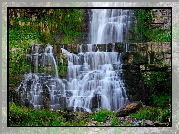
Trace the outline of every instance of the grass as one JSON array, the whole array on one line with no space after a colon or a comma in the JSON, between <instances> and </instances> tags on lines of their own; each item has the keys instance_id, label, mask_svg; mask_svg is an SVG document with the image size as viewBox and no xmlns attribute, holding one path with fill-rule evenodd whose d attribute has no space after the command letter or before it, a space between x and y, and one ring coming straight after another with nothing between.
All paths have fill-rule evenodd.
<instances>
[{"instance_id":1,"label":"grass","mask_svg":"<svg viewBox=\"0 0 179 134\"><path fill-rule=\"evenodd\" d=\"M157 107L146 107L142 108L138 111L135 113L128 114L130 115L130 116L135 118L139 120L145 119L148 120L156 121L161 122L165 122L166 118L170 117L170 110L166 108L164 109Z\"/></svg>"},{"instance_id":2,"label":"grass","mask_svg":"<svg viewBox=\"0 0 179 134\"><path fill-rule=\"evenodd\" d=\"M93 119L93 121L97 121L95 126L101 126L101 122L105 122L108 116L112 117L113 118L109 125L112 126L132 126L131 122L126 121L121 124L122 123L119 123L118 117L115 117L115 113L112 111L106 109L102 109L97 112L90 113L80 112L68 112L57 110L59 111L55 111L44 109L33 109L21 106L14 105L16 104L10 101L9 105L10 109L9 110L9 126L87 126ZM167 109L156 108L152 107L144 107L137 112L129 115L130 116L135 118L139 120L145 119L147 120L151 120L155 121L164 122L164 120L161 120L169 116L169 111L167 111Z\"/></svg>"},{"instance_id":3,"label":"grass","mask_svg":"<svg viewBox=\"0 0 179 134\"><path fill-rule=\"evenodd\" d=\"M12 102L10 102L9 105L10 109L9 110L9 125L12 126L85 126L92 120L93 120L97 121L96 125L100 127L100 123L106 120L107 116L112 115L114 116L114 113L112 111L105 109L100 110L100 111L89 114L90 113L80 112L70 112L70 113L63 111L55 111L43 109L33 109L21 106L14 105L16 104Z\"/></svg>"}]
</instances>

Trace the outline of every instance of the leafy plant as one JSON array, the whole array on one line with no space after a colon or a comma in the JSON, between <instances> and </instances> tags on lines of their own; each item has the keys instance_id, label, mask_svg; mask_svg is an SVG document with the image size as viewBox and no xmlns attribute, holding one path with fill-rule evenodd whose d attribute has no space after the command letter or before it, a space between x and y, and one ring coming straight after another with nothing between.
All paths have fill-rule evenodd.
<instances>
[{"instance_id":1,"label":"leafy plant","mask_svg":"<svg viewBox=\"0 0 179 134\"><path fill-rule=\"evenodd\" d=\"M169 98L170 98L171 94L171 77L169 73L161 71L151 71L151 73L141 73L142 75L142 77L150 93L149 94L149 104L155 106L165 107L167 106L166 103Z\"/></svg>"},{"instance_id":2,"label":"leafy plant","mask_svg":"<svg viewBox=\"0 0 179 134\"><path fill-rule=\"evenodd\" d=\"M63 75L66 71L67 67L65 61L62 65L58 65L58 70L59 76L63 76Z\"/></svg>"},{"instance_id":3,"label":"leafy plant","mask_svg":"<svg viewBox=\"0 0 179 134\"><path fill-rule=\"evenodd\" d=\"M149 107L145 107L141 109L135 113L128 114L130 115L130 116L135 118L139 120L145 119L148 120L159 121L159 116L161 116L163 111L161 108Z\"/></svg>"},{"instance_id":4,"label":"leafy plant","mask_svg":"<svg viewBox=\"0 0 179 134\"><path fill-rule=\"evenodd\" d=\"M137 42L150 42L148 41L157 42L170 42L171 40L171 29L154 28L150 27L150 25L156 17L156 16L152 10L150 9L136 9L135 12L137 20L137 24L133 25L130 29L129 39L134 39L136 43ZM163 17L162 15L161 17Z\"/></svg>"},{"instance_id":5,"label":"leafy plant","mask_svg":"<svg viewBox=\"0 0 179 134\"><path fill-rule=\"evenodd\" d=\"M169 99L172 97L168 95L159 94L161 95L155 95L153 94L151 95L154 105L158 107L167 107L168 105L167 104L169 103Z\"/></svg>"},{"instance_id":6,"label":"leafy plant","mask_svg":"<svg viewBox=\"0 0 179 134\"><path fill-rule=\"evenodd\" d=\"M166 118L171 116L171 112L169 108L164 109L157 107L144 107L135 113L132 113L128 115L132 117L133 117L139 120L145 119L148 120L156 121L161 122L166 122Z\"/></svg>"},{"instance_id":7,"label":"leafy plant","mask_svg":"<svg viewBox=\"0 0 179 134\"><path fill-rule=\"evenodd\" d=\"M111 111L106 109L102 109L97 112L92 116L91 117L91 118L95 118L93 119L99 122L104 122L108 116L113 115L115 114Z\"/></svg>"},{"instance_id":8,"label":"leafy plant","mask_svg":"<svg viewBox=\"0 0 179 134\"><path fill-rule=\"evenodd\" d=\"M119 121L117 117L114 117L112 120L110 125L113 126L118 126L119 125Z\"/></svg>"}]
</instances>

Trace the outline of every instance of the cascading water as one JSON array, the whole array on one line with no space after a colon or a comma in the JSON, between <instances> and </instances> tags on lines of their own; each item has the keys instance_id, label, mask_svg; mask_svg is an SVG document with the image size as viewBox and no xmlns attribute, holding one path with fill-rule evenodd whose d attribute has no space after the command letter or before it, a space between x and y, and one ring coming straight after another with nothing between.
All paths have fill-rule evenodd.
<instances>
[{"instance_id":1,"label":"cascading water","mask_svg":"<svg viewBox=\"0 0 179 134\"><path fill-rule=\"evenodd\" d=\"M91 44L87 44L87 52L82 52L82 51L77 55L70 53L66 50L62 48L62 53L66 54L68 58L68 85L66 91L71 96L67 99L67 103L68 107L80 107L93 110L97 109L101 107L102 108L110 109L114 111L115 111L126 102L127 102L127 97L125 92L125 88L124 84L116 72L117 70L118 72L121 67L120 60L120 55L118 55L118 52L114 52L114 50L111 52L107 52L106 48L105 51L100 51L96 49L98 51L93 51L92 48L96 47L95 45ZM116 70L114 69L117 68Z\"/></svg>"},{"instance_id":2,"label":"cascading water","mask_svg":"<svg viewBox=\"0 0 179 134\"><path fill-rule=\"evenodd\" d=\"M91 44L87 44L86 48L85 50L85 45L79 45L79 54L73 54L62 48L62 53L67 56L68 63L67 70L67 79L60 79L58 76L58 62L55 57L53 51L53 47L49 44L44 50L44 52L40 52L41 47L37 45L37 46L32 47L32 52L28 59L31 64L31 68L29 73L24 75L24 79L21 84L16 91L21 91L20 94L23 102L26 106L27 103L31 105L35 108L40 108L44 107L48 102L51 109L55 109L71 107L75 108L82 108L87 111L92 111L96 110L100 108L106 108L115 111L125 103L128 101L125 89L125 85L120 75L122 72L121 66L122 64L120 58L121 54L115 51L115 42L122 42L125 40L130 23L130 19L131 11L127 10L117 9L106 9L102 10L92 9L91 28ZM47 68L51 68L52 72L44 71L44 73L37 73L40 66ZM106 43L111 43L110 51L108 48L110 46ZM100 45L104 47L101 49Z\"/></svg>"},{"instance_id":3,"label":"cascading water","mask_svg":"<svg viewBox=\"0 0 179 134\"><path fill-rule=\"evenodd\" d=\"M102 44L120 42L126 42L127 38L126 39L128 32L129 28L132 22L133 21L131 21L134 16L134 12L133 10L125 9L92 9L91 28L91 43L94 44ZM106 5L110 6L111 3L104 3L105 7ZM115 7L117 4L122 5L118 3L113 2ZM98 6L98 3L94 3L93 6ZM103 4L102 2L101 4Z\"/></svg>"},{"instance_id":4,"label":"cascading water","mask_svg":"<svg viewBox=\"0 0 179 134\"><path fill-rule=\"evenodd\" d=\"M24 79L19 86L16 91L19 91L23 105L30 105L34 107L35 108L40 108L45 107L45 103L49 103L49 107L52 109L59 109L59 107L64 104L59 105L61 104L60 100L62 100L65 96L64 97L65 88L65 84L58 78L58 74L57 65L54 56L53 52L53 48L52 46L48 44L43 53L39 53L40 46L38 45L33 46L32 49L31 56L30 54L27 58L28 60L31 64L30 72L28 74L24 74ZM50 69L54 71L54 73L49 73L48 71L43 73L38 73L38 66L40 66L46 68L52 68Z\"/></svg>"}]
</instances>

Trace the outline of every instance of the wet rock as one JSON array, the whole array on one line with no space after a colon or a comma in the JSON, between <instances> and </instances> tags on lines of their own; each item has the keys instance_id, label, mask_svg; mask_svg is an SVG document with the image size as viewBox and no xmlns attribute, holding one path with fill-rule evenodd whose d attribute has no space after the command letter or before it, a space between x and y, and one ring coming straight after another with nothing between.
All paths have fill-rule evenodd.
<instances>
[{"instance_id":1,"label":"wet rock","mask_svg":"<svg viewBox=\"0 0 179 134\"><path fill-rule=\"evenodd\" d=\"M107 46L107 50L105 51L109 52L112 52L113 50L113 46L114 48L115 44L110 43L106 44Z\"/></svg>"},{"instance_id":2,"label":"wet rock","mask_svg":"<svg viewBox=\"0 0 179 134\"><path fill-rule=\"evenodd\" d=\"M44 108L46 109L50 109L50 101L45 101L44 104Z\"/></svg>"},{"instance_id":3,"label":"wet rock","mask_svg":"<svg viewBox=\"0 0 179 134\"><path fill-rule=\"evenodd\" d=\"M64 109L64 111L71 112L77 111L86 112L92 112L88 110L90 109L88 109L81 107L68 107Z\"/></svg>"},{"instance_id":4,"label":"wet rock","mask_svg":"<svg viewBox=\"0 0 179 134\"><path fill-rule=\"evenodd\" d=\"M92 108L91 110L92 112L96 112L100 110L100 108Z\"/></svg>"},{"instance_id":5,"label":"wet rock","mask_svg":"<svg viewBox=\"0 0 179 134\"><path fill-rule=\"evenodd\" d=\"M116 44L115 42L115 51L121 53L119 52L124 52L125 50L125 44L121 42L117 42Z\"/></svg>"},{"instance_id":6,"label":"wet rock","mask_svg":"<svg viewBox=\"0 0 179 134\"><path fill-rule=\"evenodd\" d=\"M141 108L142 108L143 105L141 101L135 101L137 102L132 102L127 104L120 108L116 111L116 115L117 117L121 117L129 115L131 113L133 113L137 111Z\"/></svg>"},{"instance_id":7,"label":"wet rock","mask_svg":"<svg viewBox=\"0 0 179 134\"><path fill-rule=\"evenodd\" d=\"M72 44L67 44L67 50L68 52L72 52Z\"/></svg>"},{"instance_id":8,"label":"wet rock","mask_svg":"<svg viewBox=\"0 0 179 134\"><path fill-rule=\"evenodd\" d=\"M106 50L106 44L97 44L97 47L99 51L101 51L105 52Z\"/></svg>"},{"instance_id":9,"label":"wet rock","mask_svg":"<svg viewBox=\"0 0 179 134\"><path fill-rule=\"evenodd\" d=\"M79 48L79 44L72 44L72 52L76 54L78 54L79 50L78 52Z\"/></svg>"}]
</instances>

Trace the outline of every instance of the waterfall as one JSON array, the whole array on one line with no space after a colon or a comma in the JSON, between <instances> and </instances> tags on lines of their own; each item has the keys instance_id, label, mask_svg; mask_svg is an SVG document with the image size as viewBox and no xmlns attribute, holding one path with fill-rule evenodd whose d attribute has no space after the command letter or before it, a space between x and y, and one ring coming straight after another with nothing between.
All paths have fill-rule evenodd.
<instances>
[{"instance_id":1,"label":"waterfall","mask_svg":"<svg viewBox=\"0 0 179 134\"><path fill-rule=\"evenodd\" d=\"M37 45L32 47L32 52L27 59L28 59L31 64L31 67L29 73L24 74L24 79L16 91L18 91L24 105L30 104L35 108L41 108L48 104L51 109L55 109L73 107L74 109L79 108L89 112L97 110L100 108L104 108L115 111L120 107L124 105L128 100L126 93L126 87L122 78L122 69L121 54L115 50L115 42L125 42L126 40L127 32L130 26L133 13L133 10L121 9L92 9L91 28L90 34L91 36L91 44L86 44L80 45L78 54L69 53L63 46L62 50L62 54L67 56L68 65L67 68L67 77L63 79L59 78L58 73L58 62L56 57L53 51L53 47L49 44L43 49L42 47ZM38 73L39 67L44 67L44 73ZM126 43L126 51L129 46ZM49 74L48 68L52 71ZM115 6L118 5L114 2Z\"/></svg>"},{"instance_id":2,"label":"waterfall","mask_svg":"<svg viewBox=\"0 0 179 134\"><path fill-rule=\"evenodd\" d=\"M132 22L132 18L134 17L134 12L133 10L116 8L114 9L110 8L112 9L92 9L91 26L91 43L94 44L102 44L118 42L126 42L127 40L127 33ZM97 7L101 7L99 6L106 7L116 7L131 6L135 6L135 3L116 2L94 2L93 1L92 6Z\"/></svg>"},{"instance_id":3,"label":"waterfall","mask_svg":"<svg viewBox=\"0 0 179 134\"><path fill-rule=\"evenodd\" d=\"M78 54L73 54L62 48L62 53L66 54L68 58L68 85L66 91L71 96L67 99L67 103L66 101L68 107L80 107L93 110L101 107L115 111L126 102L128 101L125 90L125 85L116 72L117 71L121 71L120 55L116 52L105 52L108 50L100 51L93 51L92 48L96 46L93 44L87 44L87 52L81 52ZM117 68L117 70L114 69ZM84 62L79 62L82 61Z\"/></svg>"},{"instance_id":4,"label":"waterfall","mask_svg":"<svg viewBox=\"0 0 179 134\"><path fill-rule=\"evenodd\" d=\"M57 63L54 57L53 48L49 43L44 50L41 49L44 49L39 45L35 45L32 47L32 51L30 55L27 58L30 64L30 69L29 73L24 74L24 78L21 83L19 87L16 90L21 98L22 103L25 105L31 106L35 108L41 108L45 107L46 103L49 103L49 108L54 109L59 109L59 107L64 107L65 103L59 102L64 100L65 87L64 80L59 79L58 74ZM44 68L44 69L43 73L38 73L39 66ZM47 69L46 71L45 68L49 68L50 68L51 72L50 74ZM44 52L40 52L40 48L41 50Z\"/></svg>"}]
</instances>

